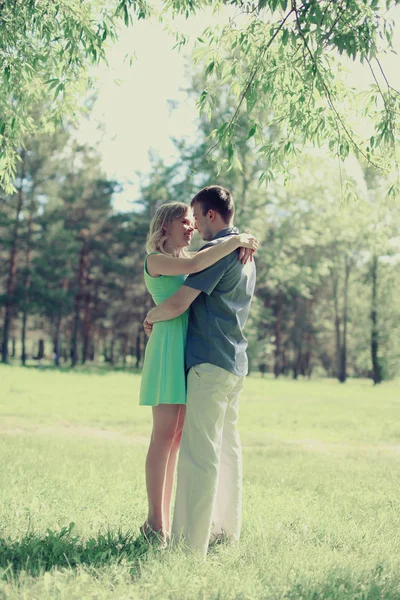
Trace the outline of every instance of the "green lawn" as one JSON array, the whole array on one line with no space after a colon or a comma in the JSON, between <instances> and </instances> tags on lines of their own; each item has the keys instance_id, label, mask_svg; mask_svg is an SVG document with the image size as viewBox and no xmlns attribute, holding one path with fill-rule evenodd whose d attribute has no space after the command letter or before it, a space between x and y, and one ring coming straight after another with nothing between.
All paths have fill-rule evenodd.
<instances>
[{"instance_id":1,"label":"green lawn","mask_svg":"<svg viewBox=\"0 0 400 600\"><path fill-rule=\"evenodd\" d=\"M296 382L249 377L242 398L240 427L244 449L244 522L241 542L234 546L221 546L211 551L205 564L181 550L148 553L136 539L146 513L143 466L150 429L150 409L137 406L140 376L122 372L68 372L0 366L0 598L36 600L61 599L216 599L365 600L400 600L400 385L394 382L374 388L368 381L349 381L345 386L328 380Z\"/></svg>"}]
</instances>

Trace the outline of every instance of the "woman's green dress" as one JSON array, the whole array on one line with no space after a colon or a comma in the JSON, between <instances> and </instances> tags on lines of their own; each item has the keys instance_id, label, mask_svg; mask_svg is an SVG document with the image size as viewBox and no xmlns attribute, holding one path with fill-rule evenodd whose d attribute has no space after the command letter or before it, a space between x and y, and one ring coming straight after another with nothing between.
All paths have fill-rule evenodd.
<instances>
[{"instance_id":1,"label":"woman's green dress","mask_svg":"<svg viewBox=\"0 0 400 600\"><path fill-rule=\"evenodd\" d=\"M140 405L155 406L162 404L186 404L186 382L184 361L188 318L188 310L182 315L171 320L155 323L146 348L140 390ZM160 303L175 293L182 285L185 279L185 275L152 277L147 273L146 258L144 268L145 283L156 305Z\"/></svg>"}]
</instances>

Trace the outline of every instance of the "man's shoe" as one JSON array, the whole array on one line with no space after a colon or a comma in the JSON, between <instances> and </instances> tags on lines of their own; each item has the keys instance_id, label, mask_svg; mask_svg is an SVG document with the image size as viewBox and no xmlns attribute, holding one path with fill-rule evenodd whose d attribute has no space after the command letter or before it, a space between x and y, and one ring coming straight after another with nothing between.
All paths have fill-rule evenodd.
<instances>
[{"instance_id":1,"label":"man's shoe","mask_svg":"<svg viewBox=\"0 0 400 600\"><path fill-rule=\"evenodd\" d=\"M209 544L209 548L213 548L219 545L228 543L232 541L233 537L229 535L224 531L217 533L211 533L210 538Z\"/></svg>"}]
</instances>

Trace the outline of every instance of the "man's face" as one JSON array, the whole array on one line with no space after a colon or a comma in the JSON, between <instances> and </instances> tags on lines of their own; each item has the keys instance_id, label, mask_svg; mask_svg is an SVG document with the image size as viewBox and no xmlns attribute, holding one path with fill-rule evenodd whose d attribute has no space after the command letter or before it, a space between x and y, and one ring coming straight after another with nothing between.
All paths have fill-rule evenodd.
<instances>
[{"instance_id":1,"label":"man's face","mask_svg":"<svg viewBox=\"0 0 400 600\"><path fill-rule=\"evenodd\" d=\"M208 241L213 240L214 234L211 230L210 224L207 215L203 215L202 205L198 202L194 204L193 209L194 227L199 233L203 240Z\"/></svg>"}]
</instances>

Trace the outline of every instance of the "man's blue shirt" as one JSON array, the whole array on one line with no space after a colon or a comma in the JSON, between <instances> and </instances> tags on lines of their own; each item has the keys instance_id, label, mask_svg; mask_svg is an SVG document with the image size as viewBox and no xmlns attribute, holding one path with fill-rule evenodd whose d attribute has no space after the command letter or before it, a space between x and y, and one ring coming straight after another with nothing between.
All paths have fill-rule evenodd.
<instances>
[{"instance_id":1,"label":"man's blue shirt","mask_svg":"<svg viewBox=\"0 0 400 600\"><path fill-rule=\"evenodd\" d=\"M248 371L248 362L246 353L247 341L243 334L243 329L248 316L255 287L256 273L254 261L249 261L244 266L238 258L237 250L201 272L189 275L185 280L184 285L202 292L191 305L189 319L186 348L186 370L200 363L211 363L239 376L245 376ZM222 238L238 233L237 228L231 227L222 230L209 242L202 247L205 248L221 242Z\"/></svg>"}]
</instances>

